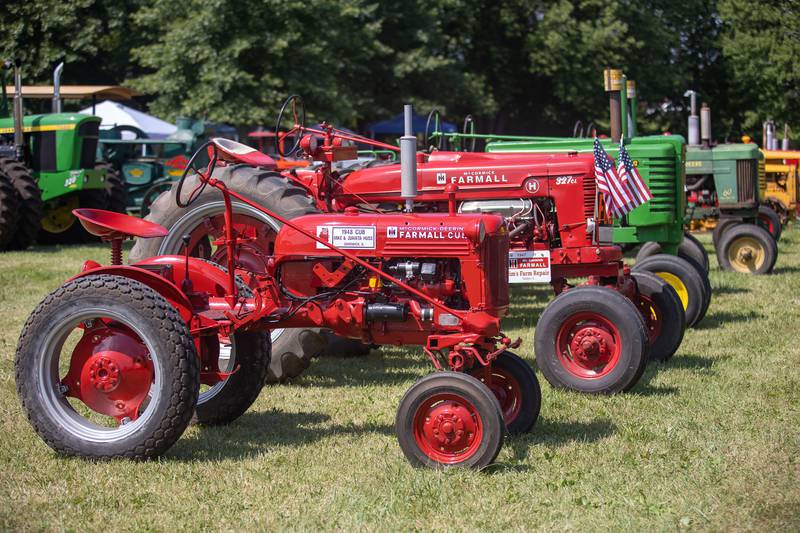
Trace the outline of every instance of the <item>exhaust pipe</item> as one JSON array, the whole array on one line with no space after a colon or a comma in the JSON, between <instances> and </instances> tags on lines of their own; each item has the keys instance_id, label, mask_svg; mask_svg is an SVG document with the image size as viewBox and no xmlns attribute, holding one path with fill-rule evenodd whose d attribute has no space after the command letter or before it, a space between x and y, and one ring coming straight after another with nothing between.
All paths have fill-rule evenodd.
<instances>
[{"instance_id":1,"label":"exhaust pipe","mask_svg":"<svg viewBox=\"0 0 800 533\"><path fill-rule=\"evenodd\" d=\"M782 150L787 151L790 149L789 132L789 128L788 123L784 123L784 136L782 140Z\"/></svg>"},{"instance_id":2,"label":"exhaust pipe","mask_svg":"<svg viewBox=\"0 0 800 533\"><path fill-rule=\"evenodd\" d=\"M14 80L15 92L13 106L14 143L16 151L17 160L22 160L24 156L23 113L22 83L21 68L20 60L14 60Z\"/></svg>"},{"instance_id":3,"label":"exhaust pipe","mask_svg":"<svg viewBox=\"0 0 800 533\"><path fill-rule=\"evenodd\" d=\"M61 85L60 80L64 65L63 61L58 64L54 70L53 75L54 89L52 101L52 107L51 109L53 113L61 113L62 109L62 104L60 94L60 87Z\"/></svg>"},{"instance_id":4,"label":"exhaust pipe","mask_svg":"<svg viewBox=\"0 0 800 533\"><path fill-rule=\"evenodd\" d=\"M416 164L417 142L416 136L413 134L412 119L413 114L411 105L407 103L404 107L404 134L400 139L401 184L401 196L405 201L405 209L408 213L413 211L414 199L417 195L417 168Z\"/></svg>"},{"instance_id":5,"label":"exhaust pipe","mask_svg":"<svg viewBox=\"0 0 800 533\"><path fill-rule=\"evenodd\" d=\"M764 148L768 150L774 150L777 146L775 135L775 126L774 122L769 118L764 124L764 135L763 144Z\"/></svg>"},{"instance_id":6,"label":"exhaust pipe","mask_svg":"<svg viewBox=\"0 0 800 533\"><path fill-rule=\"evenodd\" d=\"M693 146L700 145L700 122L697 113L697 101L696 103L697 92L693 90L687 90L683 97L690 97L690 115L688 119L688 144Z\"/></svg>"},{"instance_id":7,"label":"exhaust pipe","mask_svg":"<svg viewBox=\"0 0 800 533\"><path fill-rule=\"evenodd\" d=\"M628 128L630 137L633 138L637 136L637 124L638 102L636 84L634 80L627 80L627 87L628 111Z\"/></svg>"},{"instance_id":8,"label":"exhaust pipe","mask_svg":"<svg viewBox=\"0 0 800 533\"><path fill-rule=\"evenodd\" d=\"M604 69L604 84L605 90L609 95L610 121L610 133L611 137L614 142L619 142L622 134L621 119L621 105L620 92L622 89L622 71L618 69L609 69Z\"/></svg>"},{"instance_id":9,"label":"exhaust pipe","mask_svg":"<svg viewBox=\"0 0 800 533\"><path fill-rule=\"evenodd\" d=\"M704 102L701 107L700 114L700 132L702 144L707 147L710 146L711 138L711 108Z\"/></svg>"}]
</instances>

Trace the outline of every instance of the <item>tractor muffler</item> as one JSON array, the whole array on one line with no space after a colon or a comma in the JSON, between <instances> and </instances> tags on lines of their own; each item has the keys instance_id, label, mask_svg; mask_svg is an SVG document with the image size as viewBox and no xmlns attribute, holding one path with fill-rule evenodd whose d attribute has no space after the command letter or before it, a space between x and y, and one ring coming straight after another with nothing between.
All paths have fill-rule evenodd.
<instances>
[{"instance_id":1,"label":"tractor muffler","mask_svg":"<svg viewBox=\"0 0 800 533\"><path fill-rule=\"evenodd\" d=\"M14 132L13 136L16 153L16 157L19 161L23 160L24 154L23 116L22 78L21 73L21 65L20 60L14 60L14 81L15 91L13 105L13 120Z\"/></svg>"},{"instance_id":2,"label":"tractor muffler","mask_svg":"<svg viewBox=\"0 0 800 533\"><path fill-rule=\"evenodd\" d=\"M60 81L64 66L64 62L62 61L55 67L53 74L53 89L52 108L51 106L52 113L62 113L62 103L60 93L61 82Z\"/></svg>"},{"instance_id":3,"label":"tractor muffler","mask_svg":"<svg viewBox=\"0 0 800 533\"><path fill-rule=\"evenodd\" d=\"M408 213L413 211L414 199L417 195L417 169L416 165L417 141L416 137L413 132L413 116L412 105L406 104L404 107L404 134L400 139L401 186L401 196L405 201L405 209Z\"/></svg>"}]
</instances>

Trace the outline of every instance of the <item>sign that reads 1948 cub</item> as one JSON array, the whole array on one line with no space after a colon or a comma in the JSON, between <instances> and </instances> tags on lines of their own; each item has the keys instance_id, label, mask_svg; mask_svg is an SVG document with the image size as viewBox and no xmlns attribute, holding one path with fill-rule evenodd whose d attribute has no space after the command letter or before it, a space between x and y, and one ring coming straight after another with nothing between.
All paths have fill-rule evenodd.
<instances>
[{"instance_id":1,"label":"sign that reads 1948 cub","mask_svg":"<svg viewBox=\"0 0 800 533\"><path fill-rule=\"evenodd\" d=\"M509 283L550 283L551 279L550 266L550 258L549 251L509 251Z\"/></svg>"},{"instance_id":2,"label":"sign that reads 1948 cub","mask_svg":"<svg viewBox=\"0 0 800 533\"><path fill-rule=\"evenodd\" d=\"M343 249L376 249L376 229L372 226L317 226L316 231L317 237L324 241ZM317 241L316 249L326 249L328 248Z\"/></svg>"}]
</instances>

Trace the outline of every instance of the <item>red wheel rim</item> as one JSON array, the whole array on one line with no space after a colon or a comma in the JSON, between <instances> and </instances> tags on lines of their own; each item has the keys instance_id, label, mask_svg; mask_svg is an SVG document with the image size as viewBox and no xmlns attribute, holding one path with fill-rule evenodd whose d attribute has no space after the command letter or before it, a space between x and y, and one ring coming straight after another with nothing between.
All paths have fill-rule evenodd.
<instances>
[{"instance_id":1,"label":"red wheel rim","mask_svg":"<svg viewBox=\"0 0 800 533\"><path fill-rule=\"evenodd\" d=\"M438 393L426 399L416 410L413 421L413 431L416 442L421 451L429 458L443 464L458 464L468 459L476 453L482 440L483 427L480 415L472 403L457 394L449 393Z\"/></svg>"},{"instance_id":2,"label":"red wheel rim","mask_svg":"<svg viewBox=\"0 0 800 533\"><path fill-rule=\"evenodd\" d=\"M500 403L505 424L510 425L520 414L522 402L522 389L519 383L515 377L505 369L494 366L489 370L491 373L491 384L488 386ZM473 368L470 374L486 384L486 367Z\"/></svg>"},{"instance_id":3,"label":"red wheel rim","mask_svg":"<svg viewBox=\"0 0 800 533\"><path fill-rule=\"evenodd\" d=\"M236 259L237 265L247 271L256 272L263 271L265 267L266 255L270 255L272 246L276 237L276 233L272 227L263 221L248 215L234 213L233 221L235 230L240 240L238 254ZM206 218L190 233L191 238L189 246L192 251L191 255L208 259L221 264L225 264L226 256L226 249L224 243L224 213ZM217 249L212 248L213 244L217 244Z\"/></svg>"},{"instance_id":4,"label":"red wheel rim","mask_svg":"<svg viewBox=\"0 0 800 533\"><path fill-rule=\"evenodd\" d=\"M586 379L600 378L610 373L615 367L619 360L621 349L621 338L618 330L611 322L601 315L595 312L581 312L571 316L564 321L559 330L556 339L556 347L558 359L564 368L575 376Z\"/></svg>"},{"instance_id":5,"label":"red wheel rim","mask_svg":"<svg viewBox=\"0 0 800 533\"><path fill-rule=\"evenodd\" d=\"M768 216L764 214L759 214L758 217L762 224L767 228L770 233L774 233L774 227L772 219Z\"/></svg>"},{"instance_id":6,"label":"red wheel rim","mask_svg":"<svg viewBox=\"0 0 800 533\"><path fill-rule=\"evenodd\" d=\"M640 293L639 298L639 310L644 319L648 334L648 342L652 345L661 333L662 325L662 317L658 308L654 303L652 299Z\"/></svg>"}]
</instances>

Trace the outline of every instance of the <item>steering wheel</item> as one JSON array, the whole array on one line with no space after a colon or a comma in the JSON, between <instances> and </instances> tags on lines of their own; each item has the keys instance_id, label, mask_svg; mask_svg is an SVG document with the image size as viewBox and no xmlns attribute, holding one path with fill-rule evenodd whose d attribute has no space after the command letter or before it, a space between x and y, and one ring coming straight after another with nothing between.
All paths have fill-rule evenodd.
<instances>
[{"instance_id":1,"label":"steering wheel","mask_svg":"<svg viewBox=\"0 0 800 533\"><path fill-rule=\"evenodd\" d=\"M467 114L464 119L462 130L462 134L467 135L475 135L475 122L471 114ZM465 137L464 141L463 150L469 152L474 152L476 145L476 138L472 136L469 142L469 149L467 149L467 141Z\"/></svg>"},{"instance_id":2,"label":"steering wheel","mask_svg":"<svg viewBox=\"0 0 800 533\"><path fill-rule=\"evenodd\" d=\"M201 146L192 156L188 162L177 184L175 200L177 205L181 208L185 208L192 204L200 195L206 187L216 165L218 158L218 149L215 143L208 141ZM182 199L182 191L185 180L190 170L193 170L199 177L200 183L189 195L188 199L184 202ZM209 148L212 148L209 164L206 168L207 172L205 175L195 166L200 156L208 154Z\"/></svg>"},{"instance_id":3,"label":"steering wheel","mask_svg":"<svg viewBox=\"0 0 800 533\"><path fill-rule=\"evenodd\" d=\"M302 98L298 95L291 95L285 101L281 107L279 112L275 129L275 140L277 153L282 157L295 152L299 146L302 136L302 131L305 127L306 116L304 104ZM284 138L285 139L291 131L297 130L294 136L295 140L290 150L284 150L280 136L281 127L287 108L291 105L292 116L294 121ZM298 105L301 112L298 116Z\"/></svg>"},{"instance_id":4,"label":"steering wheel","mask_svg":"<svg viewBox=\"0 0 800 533\"><path fill-rule=\"evenodd\" d=\"M426 123L423 141L423 146L426 151L430 146L429 142L430 140L430 129L432 118L434 125L434 132L437 132L441 122L441 114L437 108L432 109L427 118ZM441 150L444 143L444 137L443 132L438 132L439 134L435 148Z\"/></svg>"}]
</instances>

